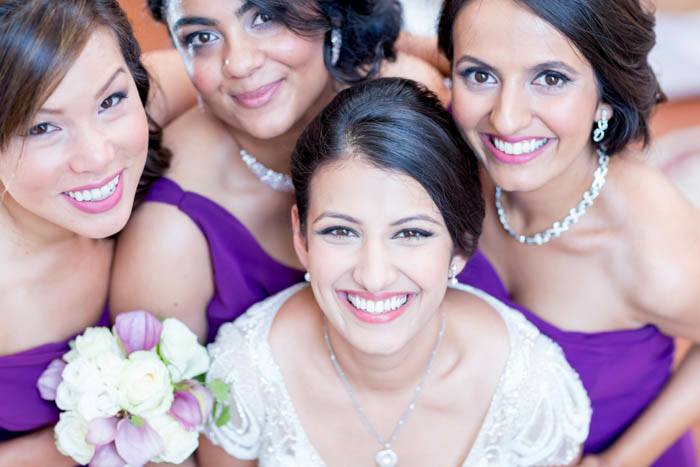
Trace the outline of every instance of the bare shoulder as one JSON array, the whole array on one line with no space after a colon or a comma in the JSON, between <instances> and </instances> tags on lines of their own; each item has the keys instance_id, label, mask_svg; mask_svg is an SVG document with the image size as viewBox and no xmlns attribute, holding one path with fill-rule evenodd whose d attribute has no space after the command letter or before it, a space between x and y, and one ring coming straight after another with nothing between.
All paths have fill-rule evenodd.
<instances>
[{"instance_id":1,"label":"bare shoulder","mask_svg":"<svg viewBox=\"0 0 700 467\"><path fill-rule=\"evenodd\" d=\"M697 280L700 275L700 211L687 200L661 172L634 156L623 157L617 165L615 182L624 201L620 206L625 209L623 228L624 237L628 244L628 260L634 267L633 295L632 300L643 313L654 322L656 318L671 317L685 310L699 299Z\"/></svg>"},{"instance_id":2,"label":"bare shoulder","mask_svg":"<svg viewBox=\"0 0 700 467\"><path fill-rule=\"evenodd\" d=\"M505 361L508 353L510 340L508 328L497 308L499 305L505 306L496 299L484 293L467 286L458 286L461 288L449 288L445 298L444 305L455 331L459 333L459 340L466 343L470 349L479 349L479 353L486 352L493 357L492 362Z\"/></svg>"},{"instance_id":3,"label":"bare shoulder","mask_svg":"<svg viewBox=\"0 0 700 467\"><path fill-rule=\"evenodd\" d=\"M208 246L205 237L191 219L175 207L161 203L151 202L142 205L136 212L118 240L113 266L110 293L110 306L113 315L135 309L144 309L161 316L177 317L187 324L202 340L206 335L206 306L213 293L213 281Z\"/></svg>"},{"instance_id":4,"label":"bare shoulder","mask_svg":"<svg viewBox=\"0 0 700 467\"><path fill-rule=\"evenodd\" d=\"M422 84L435 93L444 105L447 105L451 99L451 92L444 82L444 78L440 71L432 64L417 56L402 52L398 52L397 59L393 62L383 62L381 74L384 77L398 77L411 79Z\"/></svg>"}]
</instances>

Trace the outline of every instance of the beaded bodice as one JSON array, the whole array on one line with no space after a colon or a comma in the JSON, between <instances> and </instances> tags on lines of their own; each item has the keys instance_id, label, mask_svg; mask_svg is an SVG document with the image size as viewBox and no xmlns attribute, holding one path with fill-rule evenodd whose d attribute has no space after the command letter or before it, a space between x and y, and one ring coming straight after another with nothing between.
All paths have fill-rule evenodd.
<instances>
[{"instance_id":1,"label":"beaded bodice","mask_svg":"<svg viewBox=\"0 0 700 467\"><path fill-rule=\"evenodd\" d=\"M590 403L577 375L564 359L561 349L516 311L483 292L461 284L454 287L476 295L491 305L506 323L509 334L510 352L483 424L462 467L557 465L568 464L576 458L587 435L591 416ZM269 331L276 313L288 298L306 285L300 283L252 307L234 322L222 326L215 342L208 346L213 360L207 379L220 378L231 386L230 401L231 421L222 427L211 424L206 429L207 437L238 459L258 459L260 466L285 466L300 465L318 467L326 465L309 440L295 411L280 369L275 361L268 340Z\"/></svg>"}]
</instances>

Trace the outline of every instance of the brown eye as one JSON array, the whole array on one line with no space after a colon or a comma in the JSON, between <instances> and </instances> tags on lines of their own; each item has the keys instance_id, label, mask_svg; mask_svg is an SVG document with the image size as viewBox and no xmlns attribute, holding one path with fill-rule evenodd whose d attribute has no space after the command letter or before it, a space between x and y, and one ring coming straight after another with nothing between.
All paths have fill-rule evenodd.
<instances>
[{"instance_id":1,"label":"brown eye","mask_svg":"<svg viewBox=\"0 0 700 467\"><path fill-rule=\"evenodd\" d=\"M101 102L100 107L100 112L107 110L118 105L122 100L126 98L126 94L122 92L118 92L111 95Z\"/></svg>"},{"instance_id":2,"label":"brown eye","mask_svg":"<svg viewBox=\"0 0 700 467\"><path fill-rule=\"evenodd\" d=\"M561 78L558 76L549 74L551 75L545 75L545 83L549 86L557 86L562 83L561 82Z\"/></svg>"},{"instance_id":3,"label":"brown eye","mask_svg":"<svg viewBox=\"0 0 700 467\"><path fill-rule=\"evenodd\" d=\"M486 83L487 82L489 77L487 73L479 71L476 71L474 75L474 79L477 83L482 84Z\"/></svg>"}]
</instances>

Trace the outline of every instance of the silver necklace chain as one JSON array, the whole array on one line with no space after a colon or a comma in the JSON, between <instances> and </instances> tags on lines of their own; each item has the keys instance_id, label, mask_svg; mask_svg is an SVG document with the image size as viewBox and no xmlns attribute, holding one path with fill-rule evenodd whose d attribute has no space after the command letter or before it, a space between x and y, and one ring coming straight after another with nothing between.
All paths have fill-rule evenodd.
<instances>
[{"instance_id":1,"label":"silver necklace chain","mask_svg":"<svg viewBox=\"0 0 700 467\"><path fill-rule=\"evenodd\" d=\"M291 177L289 175L277 172L267 167L257 160L257 159L244 149L240 149L239 154L244 163L248 166L252 173L264 184L276 191L285 192L293 192L294 189Z\"/></svg>"},{"instance_id":2,"label":"silver necklace chain","mask_svg":"<svg viewBox=\"0 0 700 467\"><path fill-rule=\"evenodd\" d=\"M391 449L391 445L395 442L402 428L415 408L416 403L423 389L423 386L431 370L439 346L445 332L446 321L445 314L442 313L441 325L433 348L428 362L421 375L419 381L414 390L413 395L408 405L399 419L388 439L386 439L378 433L367 417L346 374L340 365L335 353L328 334L327 325L325 321L323 325L324 339L329 352L331 361L349 396L355 409L366 428L382 447L375 455L375 462L380 467L394 467L398 462L398 455Z\"/></svg>"},{"instance_id":3,"label":"silver necklace chain","mask_svg":"<svg viewBox=\"0 0 700 467\"><path fill-rule=\"evenodd\" d=\"M495 195L495 201L498 217L501 224L504 229L509 235L522 244L531 244L542 245L558 237L569 229L573 225L578 222L599 195L601 190L606 182L606 176L608 172L609 156L602 150L598 148L598 166L594 173L594 179L590 188L583 194L583 198L576 207L571 209L566 217L562 220L553 223L551 227L543 231L530 236L521 235L513 230L508 221L505 210L502 204L502 188L497 185Z\"/></svg>"}]
</instances>

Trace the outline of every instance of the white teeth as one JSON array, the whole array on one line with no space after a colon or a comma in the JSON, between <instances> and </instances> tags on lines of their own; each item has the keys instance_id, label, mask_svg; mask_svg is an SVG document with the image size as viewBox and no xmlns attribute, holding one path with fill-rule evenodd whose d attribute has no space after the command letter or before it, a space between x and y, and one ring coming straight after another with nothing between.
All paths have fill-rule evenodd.
<instances>
[{"instance_id":1,"label":"white teeth","mask_svg":"<svg viewBox=\"0 0 700 467\"><path fill-rule=\"evenodd\" d=\"M86 201L101 201L109 197L114 193L119 182L120 176L118 175L102 187L88 190L76 191L66 191L65 194L80 202Z\"/></svg>"},{"instance_id":2,"label":"white teeth","mask_svg":"<svg viewBox=\"0 0 700 467\"><path fill-rule=\"evenodd\" d=\"M368 300L360 297L348 294L348 301L356 308L362 311L373 314L380 314L396 310L405 304L408 299L408 295L399 296L395 296L389 299L377 301Z\"/></svg>"},{"instance_id":3,"label":"white teeth","mask_svg":"<svg viewBox=\"0 0 700 467\"><path fill-rule=\"evenodd\" d=\"M544 145L549 141L547 138L524 140L514 143L507 142L495 137L491 137L492 142L496 148L505 153L511 155L518 155L530 153L538 149Z\"/></svg>"}]
</instances>

